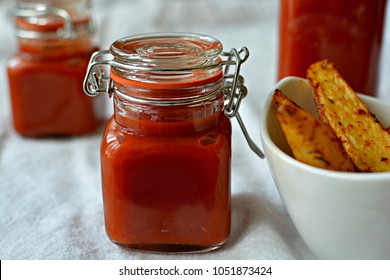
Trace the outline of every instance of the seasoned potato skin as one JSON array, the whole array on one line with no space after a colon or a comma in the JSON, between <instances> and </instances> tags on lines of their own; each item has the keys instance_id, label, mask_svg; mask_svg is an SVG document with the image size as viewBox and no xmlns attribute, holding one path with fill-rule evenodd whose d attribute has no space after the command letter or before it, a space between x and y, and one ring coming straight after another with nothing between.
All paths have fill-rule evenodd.
<instances>
[{"instance_id":1,"label":"seasoned potato skin","mask_svg":"<svg viewBox=\"0 0 390 280\"><path fill-rule=\"evenodd\" d=\"M358 169L363 172L379 172L390 171L390 134L367 108L357 95L331 63L326 60L323 60L313 64L308 68L307 77L314 89L314 96L319 116L324 123L330 126L336 135L340 140L345 150Z\"/></svg>"},{"instance_id":2,"label":"seasoned potato skin","mask_svg":"<svg viewBox=\"0 0 390 280\"><path fill-rule=\"evenodd\" d=\"M345 171L355 171L354 165L346 153L340 141L329 127L323 124L308 113L304 111L297 105L289 99L277 88L273 96L273 101L276 107L276 117L286 137L287 142L291 149L295 158L300 161L309 165L330 170Z\"/></svg>"}]
</instances>

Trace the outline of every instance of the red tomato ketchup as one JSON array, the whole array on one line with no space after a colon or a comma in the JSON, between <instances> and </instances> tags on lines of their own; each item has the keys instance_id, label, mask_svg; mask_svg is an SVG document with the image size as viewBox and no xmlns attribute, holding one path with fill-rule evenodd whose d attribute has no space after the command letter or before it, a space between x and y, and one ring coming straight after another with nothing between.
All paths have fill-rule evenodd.
<instances>
[{"instance_id":1,"label":"red tomato ketchup","mask_svg":"<svg viewBox=\"0 0 390 280\"><path fill-rule=\"evenodd\" d=\"M8 61L8 74L14 127L16 131L25 136L37 137L48 136L60 136L79 135L88 133L95 129L98 123L98 114L94 102L83 93L83 81L90 56L96 49L92 37L93 31L91 22L89 2L79 0L67 1L19 1L15 14L15 23L19 49Z\"/></svg>"},{"instance_id":2,"label":"red tomato ketchup","mask_svg":"<svg viewBox=\"0 0 390 280\"><path fill-rule=\"evenodd\" d=\"M306 76L306 71L310 64L326 58L334 64L355 91L371 95L376 95L377 91L379 72L379 65L382 42L382 35L385 12L386 0L329 0L325 1L307 0L280 0L279 65L278 79L288 76Z\"/></svg>"},{"instance_id":3,"label":"red tomato ketchup","mask_svg":"<svg viewBox=\"0 0 390 280\"><path fill-rule=\"evenodd\" d=\"M226 87L221 58L222 46L218 40L207 36L194 34L164 34L156 33L123 38L113 43L109 51L103 51L92 57L84 88L90 96L107 89L114 98L114 114L108 123L101 143L101 165L105 223L108 236L116 244L132 249L171 252L209 251L220 247L228 239L230 231L230 213L231 123L225 112L225 100L230 88ZM91 78L96 69L105 64L110 64L109 79L104 72L92 83ZM110 60L101 59L108 54L114 57Z\"/></svg>"}]
</instances>

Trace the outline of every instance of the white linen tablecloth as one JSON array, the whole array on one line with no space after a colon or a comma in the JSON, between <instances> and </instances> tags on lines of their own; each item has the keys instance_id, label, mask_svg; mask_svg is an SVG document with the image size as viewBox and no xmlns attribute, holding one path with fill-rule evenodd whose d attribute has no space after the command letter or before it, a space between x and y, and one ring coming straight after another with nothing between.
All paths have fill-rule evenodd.
<instances>
[{"instance_id":1,"label":"white linen tablecloth","mask_svg":"<svg viewBox=\"0 0 390 280\"><path fill-rule=\"evenodd\" d=\"M9 1L0 0L0 185L0 259L312 259L316 258L305 245L295 228L278 194L265 160L259 159L249 148L235 120L233 124L232 193L232 229L230 239L220 250L199 254L159 254L129 251L112 244L105 234L100 178L99 147L103 126L89 136L62 139L36 139L24 138L15 133L12 124L5 60L17 49L8 14ZM240 112L254 141L260 146L259 120L265 98L276 81L278 13L278 0L197 0L97 0L93 2L98 29L97 40L102 49L108 48L110 44L118 38L138 33L162 31L177 31L203 33L216 37L223 43L225 50L247 46L251 53L249 60L243 66L242 71L249 93L242 106ZM380 98L390 101L390 53L389 26L387 22L380 87ZM107 99L107 118L112 112L112 100Z\"/></svg>"}]
</instances>

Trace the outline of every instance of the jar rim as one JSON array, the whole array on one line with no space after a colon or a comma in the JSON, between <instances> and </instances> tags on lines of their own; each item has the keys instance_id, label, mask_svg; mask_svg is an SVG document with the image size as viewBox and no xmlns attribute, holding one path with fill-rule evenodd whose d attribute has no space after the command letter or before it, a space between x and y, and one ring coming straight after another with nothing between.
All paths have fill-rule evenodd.
<instances>
[{"instance_id":1,"label":"jar rim","mask_svg":"<svg viewBox=\"0 0 390 280\"><path fill-rule=\"evenodd\" d=\"M67 1L61 0L53 1L41 0L37 1L23 0L19 0L14 7L15 27L16 36L22 38L41 39L60 38L64 39L71 38L78 38L92 35L94 32L94 26L91 11L90 0L77 0Z\"/></svg>"},{"instance_id":2,"label":"jar rim","mask_svg":"<svg viewBox=\"0 0 390 280\"><path fill-rule=\"evenodd\" d=\"M191 33L148 33L121 38L113 43L110 48L110 52L114 57L114 61L123 65L145 68L154 68L172 70L190 69L208 67L219 64L220 60L219 56L223 49L222 44L219 40L207 35Z\"/></svg>"}]
</instances>

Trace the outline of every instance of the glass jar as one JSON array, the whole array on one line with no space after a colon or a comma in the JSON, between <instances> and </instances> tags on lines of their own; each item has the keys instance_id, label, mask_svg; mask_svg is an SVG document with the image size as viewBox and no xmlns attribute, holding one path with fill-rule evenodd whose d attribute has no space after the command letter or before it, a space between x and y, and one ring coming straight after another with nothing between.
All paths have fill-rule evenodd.
<instances>
[{"instance_id":1,"label":"glass jar","mask_svg":"<svg viewBox=\"0 0 390 280\"><path fill-rule=\"evenodd\" d=\"M106 231L110 239L116 244L133 249L170 252L187 252L212 250L220 247L228 238L230 231L231 124L229 118L237 114L239 103L246 93L239 72L240 64L249 56L246 48L230 53L222 53L222 44L217 40L205 35L176 33L164 34L158 33L127 37L114 42L108 51L98 52L92 57L84 84L87 94L94 96L102 92L112 93L114 101L114 115L108 122L101 145L101 167ZM230 75L227 65L236 65L235 73ZM110 74L103 68L110 65ZM228 59L222 60L225 55Z\"/></svg>"},{"instance_id":2,"label":"glass jar","mask_svg":"<svg viewBox=\"0 0 390 280\"><path fill-rule=\"evenodd\" d=\"M97 50L92 38L94 31L91 14L91 8L89 0L37 0L33 1L24 0L17 2L14 12L14 21L18 46L18 51L9 60L7 66L14 127L21 135L34 137L79 135L91 132L97 127L99 117L102 113L97 112L96 103L83 94L83 82L85 71L92 53Z\"/></svg>"},{"instance_id":3,"label":"glass jar","mask_svg":"<svg viewBox=\"0 0 390 280\"><path fill-rule=\"evenodd\" d=\"M306 77L306 71L310 64L325 59L331 61L355 91L371 95L377 95L381 49L382 45L382 34L387 0L329 0L325 1L307 0L280 0L279 52L279 63L278 78L280 79L286 76L295 76Z\"/></svg>"}]
</instances>

